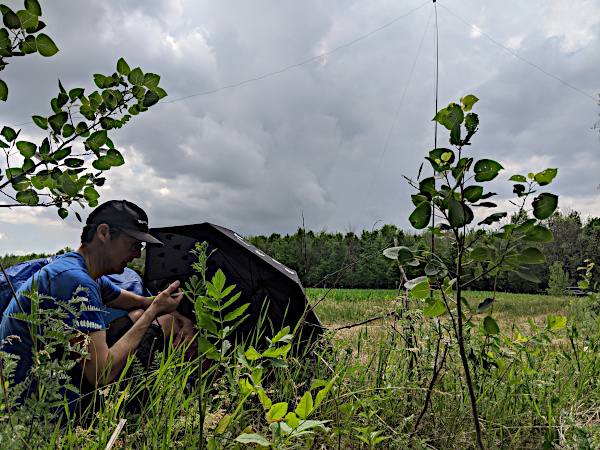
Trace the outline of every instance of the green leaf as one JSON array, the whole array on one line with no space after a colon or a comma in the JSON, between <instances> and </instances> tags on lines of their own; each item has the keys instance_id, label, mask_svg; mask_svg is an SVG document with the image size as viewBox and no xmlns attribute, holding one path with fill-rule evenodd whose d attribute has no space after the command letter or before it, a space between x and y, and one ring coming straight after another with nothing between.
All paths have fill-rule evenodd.
<instances>
[{"instance_id":1,"label":"green leaf","mask_svg":"<svg viewBox=\"0 0 600 450\"><path fill-rule=\"evenodd\" d=\"M411 260L412 258L412 252L406 247L392 247L384 250L383 253L384 256L391 259L398 259L398 255L400 251L405 251L407 250L410 254Z\"/></svg>"},{"instance_id":2,"label":"green leaf","mask_svg":"<svg viewBox=\"0 0 600 450\"><path fill-rule=\"evenodd\" d=\"M119 104L122 99L122 95L117 91L110 89L106 89L102 94L103 101L109 109L115 109Z\"/></svg>"},{"instance_id":3,"label":"green leaf","mask_svg":"<svg viewBox=\"0 0 600 450\"><path fill-rule=\"evenodd\" d=\"M497 302L495 299L491 298L486 298L485 300L478 305L476 312L478 314L480 314L488 310Z\"/></svg>"},{"instance_id":4,"label":"green leaf","mask_svg":"<svg viewBox=\"0 0 600 450\"><path fill-rule=\"evenodd\" d=\"M539 220L544 220L551 216L556 209L558 205L558 196L548 193L542 193L534 199L532 203L534 216Z\"/></svg>"},{"instance_id":5,"label":"green leaf","mask_svg":"<svg viewBox=\"0 0 600 450\"><path fill-rule=\"evenodd\" d=\"M123 157L119 151L114 149L109 149L107 153L104 157L111 167L122 166L125 162Z\"/></svg>"},{"instance_id":6,"label":"green leaf","mask_svg":"<svg viewBox=\"0 0 600 450\"><path fill-rule=\"evenodd\" d=\"M225 322L233 320L242 315L250 305L251 304L247 303L239 307L233 311L229 313L223 318L223 322Z\"/></svg>"},{"instance_id":7,"label":"green leaf","mask_svg":"<svg viewBox=\"0 0 600 450\"><path fill-rule=\"evenodd\" d=\"M29 180L20 177L19 179L12 182L12 187L16 192L20 192L28 190L30 188L31 184Z\"/></svg>"},{"instance_id":8,"label":"green leaf","mask_svg":"<svg viewBox=\"0 0 600 450\"><path fill-rule=\"evenodd\" d=\"M226 414L226 415L222 417L217 426L215 429L215 434L218 435L225 433L233 417L233 414Z\"/></svg>"},{"instance_id":9,"label":"green leaf","mask_svg":"<svg viewBox=\"0 0 600 450\"><path fill-rule=\"evenodd\" d=\"M520 184L515 184L513 187L513 193L518 194L516 195L520 197L523 196L526 190L526 188L524 185Z\"/></svg>"},{"instance_id":10,"label":"green leaf","mask_svg":"<svg viewBox=\"0 0 600 450\"><path fill-rule=\"evenodd\" d=\"M475 103L480 100L475 96L470 94L460 99L460 100L463 105L463 110L466 111L470 111Z\"/></svg>"},{"instance_id":11,"label":"green leaf","mask_svg":"<svg viewBox=\"0 0 600 450\"><path fill-rule=\"evenodd\" d=\"M32 158L35 154L37 150L37 146L34 144L30 142L24 141L20 141L16 143L16 146L22 156L26 158Z\"/></svg>"},{"instance_id":12,"label":"green leaf","mask_svg":"<svg viewBox=\"0 0 600 450\"><path fill-rule=\"evenodd\" d=\"M157 93L153 91L149 90L145 93L144 98L142 104L145 107L150 107L155 104L159 101L159 97Z\"/></svg>"},{"instance_id":13,"label":"green leaf","mask_svg":"<svg viewBox=\"0 0 600 450\"><path fill-rule=\"evenodd\" d=\"M205 313L200 309L200 313L197 313L197 326L201 329L206 330L214 335L217 335L217 327L212 318L209 314ZM103 183L99 183L100 178L96 178L96 185L100 187Z\"/></svg>"},{"instance_id":14,"label":"green leaf","mask_svg":"<svg viewBox=\"0 0 600 450\"><path fill-rule=\"evenodd\" d=\"M559 316L560 317L555 317L549 314L547 318L548 322L547 329L550 330L564 329L566 327L567 323L567 319L568 318Z\"/></svg>"},{"instance_id":15,"label":"green leaf","mask_svg":"<svg viewBox=\"0 0 600 450\"><path fill-rule=\"evenodd\" d=\"M123 58L120 58L117 63L117 72L122 75L127 76L130 74L131 70L129 66Z\"/></svg>"},{"instance_id":16,"label":"green leaf","mask_svg":"<svg viewBox=\"0 0 600 450\"><path fill-rule=\"evenodd\" d=\"M476 261L482 261L480 262L489 261L492 259L487 248L483 247L476 247L470 254L470 258Z\"/></svg>"},{"instance_id":17,"label":"green leaf","mask_svg":"<svg viewBox=\"0 0 600 450\"><path fill-rule=\"evenodd\" d=\"M491 335L498 334L500 331L499 327L495 320L492 317L488 316L484 318L483 327L486 334Z\"/></svg>"},{"instance_id":18,"label":"green leaf","mask_svg":"<svg viewBox=\"0 0 600 450\"><path fill-rule=\"evenodd\" d=\"M35 164L31 159L27 158L25 158L23 164L24 165L20 168L22 169L24 173L30 172L35 166Z\"/></svg>"},{"instance_id":19,"label":"green leaf","mask_svg":"<svg viewBox=\"0 0 600 450\"><path fill-rule=\"evenodd\" d=\"M500 164L495 161L487 159L483 159L476 162L474 168L475 176L475 181L480 182L490 181L494 179L503 168Z\"/></svg>"},{"instance_id":20,"label":"green leaf","mask_svg":"<svg viewBox=\"0 0 600 450\"><path fill-rule=\"evenodd\" d=\"M400 246L402 247L394 247L384 250L383 255L391 259L397 259L401 265L418 266L419 262L415 259L412 252L409 248Z\"/></svg>"},{"instance_id":21,"label":"green leaf","mask_svg":"<svg viewBox=\"0 0 600 450\"><path fill-rule=\"evenodd\" d=\"M514 272L518 275L518 276L528 281L536 283L540 283L540 281L538 277L533 274L529 271L524 269L519 269Z\"/></svg>"},{"instance_id":22,"label":"green leaf","mask_svg":"<svg viewBox=\"0 0 600 450\"><path fill-rule=\"evenodd\" d=\"M474 203L481 199L481 198L483 194L483 187L475 185L473 186L469 186L464 189L463 194L464 194L464 198L470 202Z\"/></svg>"},{"instance_id":23,"label":"green leaf","mask_svg":"<svg viewBox=\"0 0 600 450\"><path fill-rule=\"evenodd\" d=\"M423 229L429 224L431 216L431 206L429 202L421 202L411 214L408 218L412 226L416 229Z\"/></svg>"},{"instance_id":24,"label":"green leaf","mask_svg":"<svg viewBox=\"0 0 600 450\"><path fill-rule=\"evenodd\" d=\"M521 252L517 259L520 263L525 264L538 264L545 263L546 259L542 252L538 249L534 247L529 247Z\"/></svg>"},{"instance_id":25,"label":"green leaf","mask_svg":"<svg viewBox=\"0 0 600 450\"><path fill-rule=\"evenodd\" d=\"M429 281L423 281L418 284L412 288L410 292L413 297L417 299L424 299L428 297L429 297L431 287Z\"/></svg>"},{"instance_id":26,"label":"green leaf","mask_svg":"<svg viewBox=\"0 0 600 450\"><path fill-rule=\"evenodd\" d=\"M16 13L21 23L21 27L24 29L36 29L39 21L38 16L33 14L27 10L20 10L16 12Z\"/></svg>"},{"instance_id":27,"label":"green leaf","mask_svg":"<svg viewBox=\"0 0 600 450\"><path fill-rule=\"evenodd\" d=\"M4 126L0 134L9 142L15 140L18 135L13 129L7 126Z\"/></svg>"},{"instance_id":28,"label":"green leaf","mask_svg":"<svg viewBox=\"0 0 600 450\"><path fill-rule=\"evenodd\" d=\"M68 119L68 113L63 111L48 117L48 123L51 127L55 134L60 134L62 127Z\"/></svg>"},{"instance_id":29,"label":"green leaf","mask_svg":"<svg viewBox=\"0 0 600 450\"><path fill-rule=\"evenodd\" d=\"M444 302L440 300L427 299L431 301L423 308L423 314L428 317L436 317L442 315L446 310Z\"/></svg>"},{"instance_id":30,"label":"green leaf","mask_svg":"<svg viewBox=\"0 0 600 450\"><path fill-rule=\"evenodd\" d=\"M74 88L70 90L68 95L69 95L70 100L73 101L82 97L84 93L84 89L82 88Z\"/></svg>"},{"instance_id":31,"label":"green leaf","mask_svg":"<svg viewBox=\"0 0 600 450\"><path fill-rule=\"evenodd\" d=\"M79 122L76 126L75 131L76 129L76 133L81 135L87 131L87 124L84 122Z\"/></svg>"},{"instance_id":32,"label":"green leaf","mask_svg":"<svg viewBox=\"0 0 600 450\"><path fill-rule=\"evenodd\" d=\"M270 442L264 437L260 434L256 433L243 433L234 440L243 444L258 444L264 447L270 447Z\"/></svg>"},{"instance_id":33,"label":"green leaf","mask_svg":"<svg viewBox=\"0 0 600 450\"><path fill-rule=\"evenodd\" d=\"M435 188L435 179L434 177L430 177L424 179L420 181L419 186L420 193L430 199L432 197L438 194L437 190Z\"/></svg>"},{"instance_id":34,"label":"green leaf","mask_svg":"<svg viewBox=\"0 0 600 450\"><path fill-rule=\"evenodd\" d=\"M161 99L167 96L168 96L167 92L163 89L159 87L155 87L151 89L159 95L159 99Z\"/></svg>"},{"instance_id":35,"label":"green leaf","mask_svg":"<svg viewBox=\"0 0 600 450\"><path fill-rule=\"evenodd\" d=\"M76 184L68 174L64 173L59 179L58 188L62 191L69 196L75 196L78 194L79 190Z\"/></svg>"},{"instance_id":36,"label":"green leaf","mask_svg":"<svg viewBox=\"0 0 600 450\"><path fill-rule=\"evenodd\" d=\"M287 354L291 348L291 344L287 344L287 345L277 348L271 347L264 351L262 355L264 357L277 358L281 356L283 356Z\"/></svg>"},{"instance_id":37,"label":"green leaf","mask_svg":"<svg viewBox=\"0 0 600 450\"><path fill-rule=\"evenodd\" d=\"M541 186L543 186L551 183L552 180L556 177L557 173L557 169L555 167L554 169L550 168L536 174L534 178L537 183Z\"/></svg>"},{"instance_id":38,"label":"green leaf","mask_svg":"<svg viewBox=\"0 0 600 450\"><path fill-rule=\"evenodd\" d=\"M470 167L473 161L473 158L461 158L456 165L452 170L452 174L454 178L458 181L462 179L467 171L470 170Z\"/></svg>"},{"instance_id":39,"label":"green leaf","mask_svg":"<svg viewBox=\"0 0 600 450\"><path fill-rule=\"evenodd\" d=\"M484 220L478 223L478 225L482 225L483 224L487 225L491 225L492 223L500 221L503 218L507 216L507 212L503 212L499 213L496 213L492 214L484 219Z\"/></svg>"},{"instance_id":40,"label":"green leaf","mask_svg":"<svg viewBox=\"0 0 600 450\"><path fill-rule=\"evenodd\" d=\"M479 124L478 114L470 113L466 115L465 120L465 127L467 131L473 133L476 129Z\"/></svg>"},{"instance_id":41,"label":"green leaf","mask_svg":"<svg viewBox=\"0 0 600 450\"><path fill-rule=\"evenodd\" d=\"M2 101L6 101L8 96L8 87L6 83L1 79L0 80L0 100Z\"/></svg>"},{"instance_id":42,"label":"green leaf","mask_svg":"<svg viewBox=\"0 0 600 450\"><path fill-rule=\"evenodd\" d=\"M99 130L95 132L85 141L91 150L96 154L100 147L106 143L107 135L107 130Z\"/></svg>"},{"instance_id":43,"label":"green leaf","mask_svg":"<svg viewBox=\"0 0 600 450\"><path fill-rule=\"evenodd\" d=\"M52 156L55 161L58 161L70 155L71 151L71 147L70 146L58 150L54 152Z\"/></svg>"},{"instance_id":44,"label":"green leaf","mask_svg":"<svg viewBox=\"0 0 600 450\"><path fill-rule=\"evenodd\" d=\"M144 75L141 69L139 68L135 68L129 73L128 77L128 81L132 84L138 86L139 86L143 85L144 81Z\"/></svg>"},{"instance_id":45,"label":"green leaf","mask_svg":"<svg viewBox=\"0 0 600 450\"><path fill-rule=\"evenodd\" d=\"M144 76L143 86L144 85L149 88L153 88L158 87L159 82L160 80L160 76L156 74L152 73L146 73Z\"/></svg>"},{"instance_id":46,"label":"green leaf","mask_svg":"<svg viewBox=\"0 0 600 450\"><path fill-rule=\"evenodd\" d=\"M57 53L59 50L51 38L46 35L42 33L36 37L36 42L38 51L42 56L46 57L50 57Z\"/></svg>"},{"instance_id":47,"label":"green leaf","mask_svg":"<svg viewBox=\"0 0 600 450\"><path fill-rule=\"evenodd\" d=\"M289 334L290 328L289 326L286 326L275 335L275 337L273 337L272 342L274 344L280 341L281 339Z\"/></svg>"},{"instance_id":48,"label":"green leaf","mask_svg":"<svg viewBox=\"0 0 600 450\"><path fill-rule=\"evenodd\" d=\"M12 44L11 39L10 39L8 30L4 28L0 28L0 49L4 50L8 49L9 50ZM8 50L8 54L2 54L2 56L11 56L10 51L9 52ZM1 9L3 5L0 5L0 9Z\"/></svg>"},{"instance_id":49,"label":"green leaf","mask_svg":"<svg viewBox=\"0 0 600 450\"><path fill-rule=\"evenodd\" d=\"M439 111L436 115L433 120L436 121L451 131L456 125L460 126L464 119L464 115L463 110L460 105L455 103L451 103L445 108Z\"/></svg>"},{"instance_id":50,"label":"green leaf","mask_svg":"<svg viewBox=\"0 0 600 450\"><path fill-rule=\"evenodd\" d=\"M273 404L267 414L267 420L270 422L274 422L279 420L283 418L287 414L288 406L288 402L281 402L279 403Z\"/></svg>"},{"instance_id":51,"label":"green leaf","mask_svg":"<svg viewBox=\"0 0 600 450\"><path fill-rule=\"evenodd\" d=\"M299 418L303 420L307 419L313 408L313 400L310 391L306 391L296 407L295 412Z\"/></svg>"},{"instance_id":52,"label":"green leaf","mask_svg":"<svg viewBox=\"0 0 600 450\"><path fill-rule=\"evenodd\" d=\"M67 138L75 134L75 127L68 123L66 123L63 128L62 133L63 137Z\"/></svg>"},{"instance_id":53,"label":"green leaf","mask_svg":"<svg viewBox=\"0 0 600 450\"><path fill-rule=\"evenodd\" d=\"M472 210L465 204L457 200L452 196L449 199L449 203L448 207L449 211L448 218L450 225L453 227L459 228L471 223L474 217Z\"/></svg>"},{"instance_id":54,"label":"green leaf","mask_svg":"<svg viewBox=\"0 0 600 450\"><path fill-rule=\"evenodd\" d=\"M84 160L83 159L75 158L67 158L64 162L64 163L67 167L74 168L80 167L83 166L84 162Z\"/></svg>"},{"instance_id":55,"label":"green leaf","mask_svg":"<svg viewBox=\"0 0 600 450\"><path fill-rule=\"evenodd\" d=\"M537 225L529 228L526 232L525 236L522 237L522 240L526 241L535 242L553 242L554 240L552 233L545 227Z\"/></svg>"},{"instance_id":56,"label":"green leaf","mask_svg":"<svg viewBox=\"0 0 600 450\"><path fill-rule=\"evenodd\" d=\"M105 76L101 74L94 74L93 77L95 85L101 89L103 90L106 77L107 76Z\"/></svg>"},{"instance_id":57,"label":"green leaf","mask_svg":"<svg viewBox=\"0 0 600 450\"><path fill-rule=\"evenodd\" d=\"M45 138L39 148L39 153L42 155L48 155L50 151L50 147L49 143L48 138Z\"/></svg>"},{"instance_id":58,"label":"green leaf","mask_svg":"<svg viewBox=\"0 0 600 450\"><path fill-rule=\"evenodd\" d=\"M36 205L39 203L39 198L37 194L34 190L30 189L24 191L16 193L16 200L22 204L26 204L31 206Z\"/></svg>"},{"instance_id":59,"label":"green leaf","mask_svg":"<svg viewBox=\"0 0 600 450\"><path fill-rule=\"evenodd\" d=\"M252 361L261 358L261 354L257 351L251 346L245 351L244 355L248 360Z\"/></svg>"},{"instance_id":60,"label":"green leaf","mask_svg":"<svg viewBox=\"0 0 600 450\"><path fill-rule=\"evenodd\" d=\"M285 422L290 428L295 429L300 425L300 420L297 415L293 412L289 412L285 417Z\"/></svg>"},{"instance_id":61,"label":"green leaf","mask_svg":"<svg viewBox=\"0 0 600 450\"><path fill-rule=\"evenodd\" d=\"M444 148L437 148L429 152L429 156L425 158L429 160L433 168L437 172L439 172L454 162L455 156L454 152L450 149Z\"/></svg>"},{"instance_id":62,"label":"green leaf","mask_svg":"<svg viewBox=\"0 0 600 450\"><path fill-rule=\"evenodd\" d=\"M3 22L6 27L10 29L16 29L21 28L21 23L19 18L18 15L11 10L9 10L3 13Z\"/></svg>"},{"instance_id":63,"label":"green leaf","mask_svg":"<svg viewBox=\"0 0 600 450\"><path fill-rule=\"evenodd\" d=\"M525 176L519 175L514 175L509 178L509 181L513 181L521 183L523 183L527 181L527 179Z\"/></svg>"},{"instance_id":64,"label":"green leaf","mask_svg":"<svg viewBox=\"0 0 600 450\"><path fill-rule=\"evenodd\" d=\"M39 3L38 0L25 0L24 5L26 9L28 12L37 16L41 16L42 14L41 8Z\"/></svg>"},{"instance_id":65,"label":"green leaf","mask_svg":"<svg viewBox=\"0 0 600 450\"><path fill-rule=\"evenodd\" d=\"M31 35L30 35L25 38L25 40L20 43L19 46L20 51L24 53L25 54L31 54L37 52L37 43L35 37Z\"/></svg>"},{"instance_id":66,"label":"green leaf","mask_svg":"<svg viewBox=\"0 0 600 450\"><path fill-rule=\"evenodd\" d=\"M426 264L424 271L427 276L434 276L438 274L442 269L442 268L432 264L428 263L429 264Z\"/></svg>"}]
</instances>

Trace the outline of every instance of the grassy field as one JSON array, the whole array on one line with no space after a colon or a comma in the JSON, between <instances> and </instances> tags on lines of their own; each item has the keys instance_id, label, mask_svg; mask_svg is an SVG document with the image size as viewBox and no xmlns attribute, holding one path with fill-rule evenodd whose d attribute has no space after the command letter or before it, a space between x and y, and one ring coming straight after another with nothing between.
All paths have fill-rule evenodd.
<instances>
[{"instance_id":1,"label":"grassy field","mask_svg":"<svg viewBox=\"0 0 600 450\"><path fill-rule=\"evenodd\" d=\"M396 290L372 289L345 289L333 290L308 288L307 295L322 322L330 324L347 324L360 321L392 311L402 306L402 302ZM539 295L504 293L496 293L493 313L504 322L514 321L518 323L527 322L527 318L532 317L536 318L550 314L557 316L576 313L576 305L584 300L573 297L556 297L545 295ZM493 296L493 292L477 291L466 291L464 297L474 311L483 300ZM410 305L410 309L422 307L413 300Z\"/></svg>"}]
</instances>

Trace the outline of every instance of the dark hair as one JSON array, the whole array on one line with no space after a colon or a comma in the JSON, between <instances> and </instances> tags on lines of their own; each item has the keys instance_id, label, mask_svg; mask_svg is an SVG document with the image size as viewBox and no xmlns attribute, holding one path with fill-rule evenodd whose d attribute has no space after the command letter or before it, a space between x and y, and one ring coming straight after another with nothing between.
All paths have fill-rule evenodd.
<instances>
[{"instance_id":1,"label":"dark hair","mask_svg":"<svg viewBox=\"0 0 600 450\"><path fill-rule=\"evenodd\" d=\"M81 244L92 242L95 234L100 223L95 224L86 224L82 230L81 239ZM110 225L109 223L103 222L109 226L109 233L110 237L113 241L119 237L121 233L121 230L117 228Z\"/></svg>"}]
</instances>

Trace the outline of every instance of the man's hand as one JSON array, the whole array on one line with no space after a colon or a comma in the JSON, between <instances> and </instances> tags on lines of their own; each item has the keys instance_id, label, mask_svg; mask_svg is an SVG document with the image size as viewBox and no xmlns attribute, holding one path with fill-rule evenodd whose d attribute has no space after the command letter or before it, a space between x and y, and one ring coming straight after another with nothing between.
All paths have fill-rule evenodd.
<instances>
[{"instance_id":1,"label":"man's hand","mask_svg":"<svg viewBox=\"0 0 600 450\"><path fill-rule=\"evenodd\" d=\"M183 293L173 299L170 294L179 287L180 281L176 281L170 285L163 291L159 292L148 309L152 308L157 316L169 313L175 310L183 298Z\"/></svg>"}]
</instances>

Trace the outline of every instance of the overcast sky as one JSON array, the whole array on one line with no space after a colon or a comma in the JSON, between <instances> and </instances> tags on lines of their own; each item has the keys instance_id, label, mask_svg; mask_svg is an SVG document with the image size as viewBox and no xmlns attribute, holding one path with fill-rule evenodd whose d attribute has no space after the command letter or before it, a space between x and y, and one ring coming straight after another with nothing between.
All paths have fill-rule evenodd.
<instances>
[{"instance_id":1,"label":"overcast sky","mask_svg":"<svg viewBox=\"0 0 600 450\"><path fill-rule=\"evenodd\" d=\"M317 231L369 230L391 223L408 230L412 190L402 175L415 178L422 160L434 144L436 7L430 0L366 1L148 0L63 0L41 3L47 33L61 49L54 57L44 58L37 54L13 61L0 75L9 84L9 101L0 105L0 124L22 128L20 139L41 142L45 135L31 122L31 115L51 115L49 100L58 94L57 79L68 89L84 86L88 94L94 90L93 73L114 73L117 60L123 56L130 66L161 75L161 84L169 96L110 136L127 161L126 165L109 170L100 201L128 198L148 211L151 227L213 222L246 235L294 233L300 226ZM506 1L440 0L436 3L439 40L439 108L472 93L480 99L475 108L481 123L470 150L476 158L494 158L506 168L489 187L506 203L513 186L507 182L509 176L558 167L558 177L546 190L559 195L559 206L600 217L600 132L591 128L599 120L600 64L600 2L593 0ZM72 213L62 222L54 208L25 208L0 208L0 253L54 252L66 246L77 247L81 226ZM438 146L448 146L448 132L438 130ZM14 10L23 8L22 1L7 1ZM90 212L76 207L84 219Z\"/></svg>"}]
</instances>

